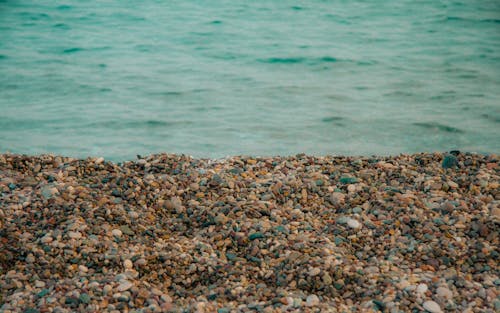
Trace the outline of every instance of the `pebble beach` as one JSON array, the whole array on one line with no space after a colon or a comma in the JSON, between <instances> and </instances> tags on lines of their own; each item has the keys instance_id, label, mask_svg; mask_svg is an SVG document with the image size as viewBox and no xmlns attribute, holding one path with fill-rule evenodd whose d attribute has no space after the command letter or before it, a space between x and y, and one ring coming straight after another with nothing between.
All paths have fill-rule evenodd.
<instances>
[{"instance_id":1,"label":"pebble beach","mask_svg":"<svg viewBox=\"0 0 500 313\"><path fill-rule=\"evenodd\" d=\"M0 155L0 312L215 312L219 313L242 312L500 312L499 234L500 218L499 155L484 155L454 151L450 153L425 153L387 157L315 157L302 154L288 157L230 157L222 159L197 159L185 155L157 154L121 163L108 162L102 158L77 159L50 155L30 156L7 154Z\"/></svg>"}]
</instances>

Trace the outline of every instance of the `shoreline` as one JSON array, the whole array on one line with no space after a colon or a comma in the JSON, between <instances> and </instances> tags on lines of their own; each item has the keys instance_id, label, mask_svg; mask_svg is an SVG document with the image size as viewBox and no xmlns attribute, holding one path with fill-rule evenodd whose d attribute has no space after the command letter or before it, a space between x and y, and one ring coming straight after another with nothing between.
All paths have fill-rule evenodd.
<instances>
[{"instance_id":1,"label":"shoreline","mask_svg":"<svg viewBox=\"0 0 500 313\"><path fill-rule=\"evenodd\" d=\"M455 152L451 154L431 153L405 154L394 156L315 156L263 157L237 156L218 159L197 159L185 155L155 154L138 160L113 163L100 158L77 159L50 155L30 156L0 153L0 309L4 312L70 312L74 311L187 312L340 312L347 309L396 312L418 310L432 312L494 312L500 310L500 271L496 260L500 258L499 241L500 205L498 156Z\"/></svg>"}]
</instances>

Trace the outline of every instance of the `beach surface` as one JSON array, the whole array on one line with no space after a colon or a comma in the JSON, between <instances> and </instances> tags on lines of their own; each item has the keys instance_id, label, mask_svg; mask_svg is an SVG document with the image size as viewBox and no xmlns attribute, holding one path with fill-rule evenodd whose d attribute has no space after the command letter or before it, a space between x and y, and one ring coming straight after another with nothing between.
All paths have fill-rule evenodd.
<instances>
[{"instance_id":1,"label":"beach surface","mask_svg":"<svg viewBox=\"0 0 500 313\"><path fill-rule=\"evenodd\" d=\"M160 154L116 164L97 157L81 160L58 156L0 155L0 312L355 312L498 312L500 308L499 246L500 201L498 156L454 152L450 154L426 153L388 157L316 157L304 155L265 158L233 157L217 160L197 159L182 155Z\"/></svg>"}]
</instances>

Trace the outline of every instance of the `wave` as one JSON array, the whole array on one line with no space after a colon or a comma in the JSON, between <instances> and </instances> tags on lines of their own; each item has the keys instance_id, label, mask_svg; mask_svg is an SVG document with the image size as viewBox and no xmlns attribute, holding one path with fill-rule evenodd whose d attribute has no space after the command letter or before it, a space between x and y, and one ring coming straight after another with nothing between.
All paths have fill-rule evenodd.
<instances>
[{"instance_id":1,"label":"wave","mask_svg":"<svg viewBox=\"0 0 500 313\"><path fill-rule=\"evenodd\" d=\"M313 65L325 63L334 63L339 61L337 58L329 56L325 56L317 58L303 57L274 57L263 59L258 59L259 63L278 64L302 64Z\"/></svg>"},{"instance_id":2,"label":"wave","mask_svg":"<svg viewBox=\"0 0 500 313\"><path fill-rule=\"evenodd\" d=\"M132 129L150 129L163 128L178 127L184 125L190 125L194 123L186 120L174 121L166 121L153 119L151 120L123 121L117 120L95 122L81 126L88 129L88 127L95 128L101 128L117 130Z\"/></svg>"},{"instance_id":3,"label":"wave","mask_svg":"<svg viewBox=\"0 0 500 313\"><path fill-rule=\"evenodd\" d=\"M458 128L442 124L435 122L415 122L417 123L413 123L413 125L426 129L430 130L439 131L450 133L464 133L466 132Z\"/></svg>"}]
</instances>

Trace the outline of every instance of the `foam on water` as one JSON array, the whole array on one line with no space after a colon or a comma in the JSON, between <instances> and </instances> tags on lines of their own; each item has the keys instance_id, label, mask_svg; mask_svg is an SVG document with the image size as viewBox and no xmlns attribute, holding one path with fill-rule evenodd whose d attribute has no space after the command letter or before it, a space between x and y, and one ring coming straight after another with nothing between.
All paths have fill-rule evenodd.
<instances>
[{"instance_id":1,"label":"foam on water","mask_svg":"<svg viewBox=\"0 0 500 313\"><path fill-rule=\"evenodd\" d=\"M132 159L136 154L159 152L189 153L196 156L217 157L234 154L285 155L306 152L310 154L391 154L458 149L486 153L500 153L500 111L500 1L311 1L298 5L280 1L129 1L85 2L70 0L63 4L0 0L0 151L35 154L48 152L76 156L101 155L114 160Z\"/></svg>"}]
</instances>

